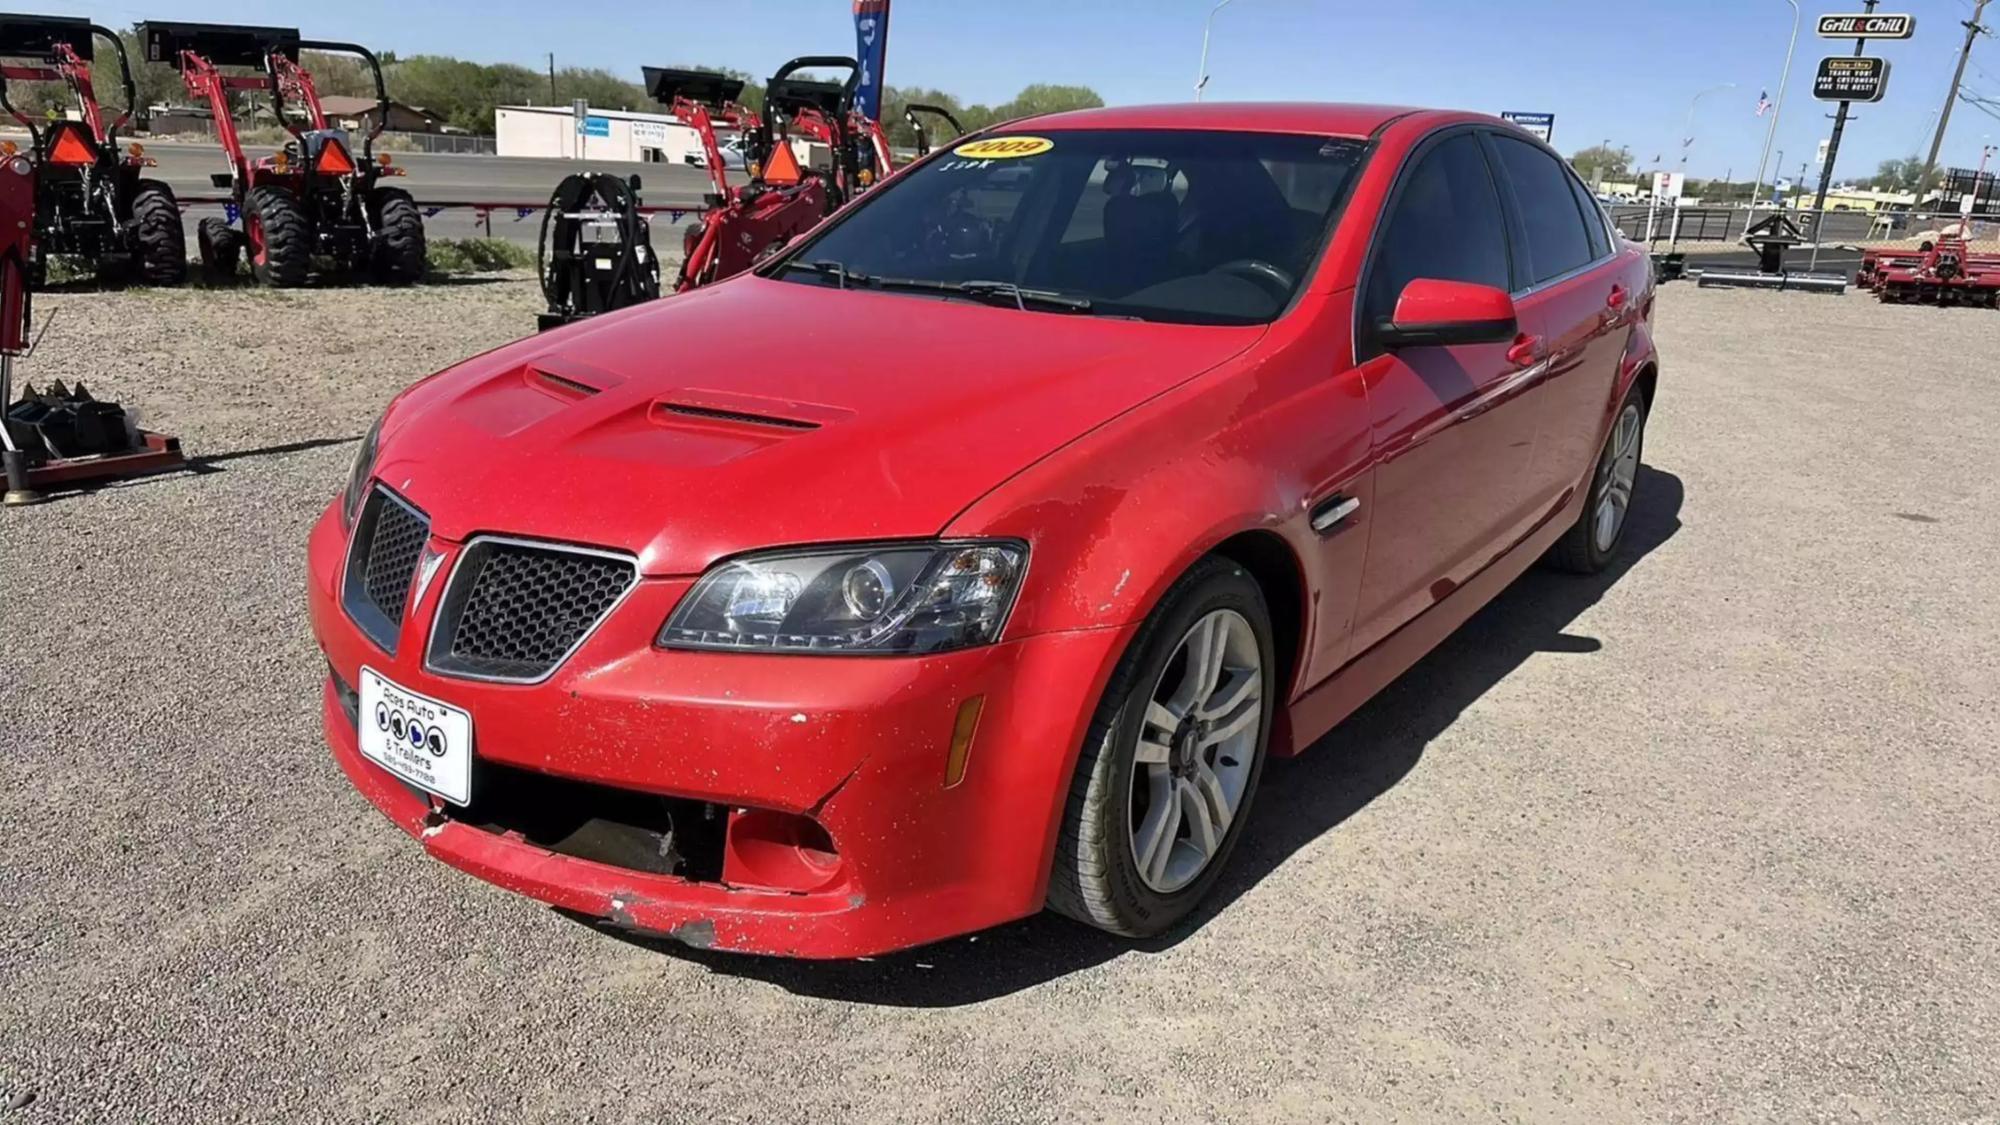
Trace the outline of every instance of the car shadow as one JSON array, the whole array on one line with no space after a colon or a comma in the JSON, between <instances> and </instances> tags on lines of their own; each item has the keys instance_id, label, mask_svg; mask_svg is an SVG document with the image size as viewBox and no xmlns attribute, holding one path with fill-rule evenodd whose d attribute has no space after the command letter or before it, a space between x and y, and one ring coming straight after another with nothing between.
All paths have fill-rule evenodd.
<instances>
[{"instance_id":1,"label":"car shadow","mask_svg":"<svg viewBox=\"0 0 2000 1125\"><path fill-rule=\"evenodd\" d=\"M1573 621L1679 530L1685 487L1676 475L1642 465L1626 542L1612 567L1588 578L1532 568L1436 649L1298 759L1271 761L1261 782L1253 817L1226 870L1200 909L1174 932L1148 942L1116 938L1046 912L993 930L879 958L842 962L805 962L693 949L670 939L632 933L594 919L569 914L575 920L633 945L704 965L713 972L770 983L796 994L863 1004L904 1007L950 1007L992 1000L1128 954L1163 951L1185 940L1310 843L1337 827L1410 775L1428 747L1463 711L1537 652L1591 655L1602 647L1598 640L1566 631Z\"/></svg>"}]
</instances>

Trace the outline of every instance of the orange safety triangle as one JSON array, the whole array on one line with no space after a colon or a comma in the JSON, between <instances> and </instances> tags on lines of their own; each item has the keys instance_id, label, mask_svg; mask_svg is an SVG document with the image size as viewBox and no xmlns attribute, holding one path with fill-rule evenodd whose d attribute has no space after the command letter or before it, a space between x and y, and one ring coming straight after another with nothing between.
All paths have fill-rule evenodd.
<instances>
[{"instance_id":1,"label":"orange safety triangle","mask_svg":"<svg viewBox=\"0 0 2000 1125\"><path fill-rule=\"evenodd\" d=\"M773 146L774 150L763 171L762 179L766 184L787 185L800 183L802 176L802 171L788 141L781 139Z\"/></svg>"},{"instance_id":2,"label":"orange safety triangle","mask_svg":"<svg viewBox=\"0 0 2000 1125\"><path fill-rule=\"evenodd\" d=\"M91 146L84 141L75 127L59 127L55 141L51 149L49 158L52 163L62 165L91 165L96 163L97 157Z\"/></svg>"},{"instance_id":3,"label":"orange safety triangle","mask_svg":"<svg viewBox=\"0 0 2000 1125\"><path fill-rule=\"evenodd\" d=\"M328 139L322 146L318 158L316 170L322 175L344 175L353 174L356 170L354 163L340 142Z\"/></svg>"}]
</instances>

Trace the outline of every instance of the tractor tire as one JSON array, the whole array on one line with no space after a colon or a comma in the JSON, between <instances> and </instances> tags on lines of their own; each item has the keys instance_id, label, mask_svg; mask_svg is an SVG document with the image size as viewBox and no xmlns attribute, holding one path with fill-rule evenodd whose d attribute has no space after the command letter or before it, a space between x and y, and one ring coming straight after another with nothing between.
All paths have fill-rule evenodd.
<instances>
[{"instance_id":1,"label":"tractor tire","mask_svg":"<svg viewBox=\"0 0 2000 1125\"><path fill-rule=\"evenodd\" d=\"M244 220L252 272L260 283L276 288L300 287L308 283L314 239L310 222L296 197L286 189L266 186L250 189L244 211Z\"/></svg>"},{"instance_id":2,"label":"tractor tire","mask_svg":"<svg viewBox=\"0 0 2000 1125\"><path fill-rule=\"evenodd\" d=\"M160 286L180 285L186 281L188 265L182 217L172 189L161 181L141 179L133 197L129 232L131 256L139 277L146 284Z\"/></svg>"},{"instance_id":3,"label":"tractor tire","mask_svg":"<svg viewBox=\"0 0 2000 1125\"><path fill-rule=\"evenodd\" d=\"M243 249L243 235L223 219L212 217L201 219L197 229L197 245L205 276L212 281L227 281L236 276Z\"/></svg>"},{"instance_id":4,"label":"tractor tire","mask_svg":"<svg viewBox=\"0 0 2000 1125\"><path fill-rule=\"evenodd\" d=\"M420 210L407 192L396 188L378 188L371 195L370 204L377 232L370 254L370 273L378 283L393 285L413 284L423 278L427 265L427 241Z\"/></svg>"}]
</instances>

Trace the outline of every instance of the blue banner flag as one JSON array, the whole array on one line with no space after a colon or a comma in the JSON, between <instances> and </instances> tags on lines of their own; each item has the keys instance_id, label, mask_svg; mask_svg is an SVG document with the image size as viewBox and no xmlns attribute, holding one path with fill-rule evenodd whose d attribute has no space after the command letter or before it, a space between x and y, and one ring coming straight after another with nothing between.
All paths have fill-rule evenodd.
<instances>
[{"instance_id":1,"label":"blue banner flag","mask_svg":"<svg viewBox=\"0 0 2000 1125\"><path fill-rule=\"evenodd\" d=\"M854 0L853 7L857 39L856 57L861 67L856 93L856 105L867 118L879 121L883 94L883 80L891 0Z\"/></svg>"}]
</instances>

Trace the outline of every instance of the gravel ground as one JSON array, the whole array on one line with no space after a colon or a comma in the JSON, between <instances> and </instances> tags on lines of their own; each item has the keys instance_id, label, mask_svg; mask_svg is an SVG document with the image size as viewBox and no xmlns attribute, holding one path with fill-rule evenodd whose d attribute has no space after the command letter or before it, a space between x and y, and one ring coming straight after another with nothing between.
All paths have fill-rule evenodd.
<instances>
[{"instance_id":1,"label":"gravel ground","mask_svg":"<svg viewBox=\"0 0 2000 1125\"><path fill-rule=\"evenodd\" d=\"M302 541L375 411L400 383L527 330L537 297L516 278L413 291L76 293L41 302L62 312L27 377L82 377L182 435L203 469L0 515L0 1120L1286 1120L2000 1121L2000 880L1995 879L2000 680L2000 492L1992 472L2000 314L1876 306L1873 300L1671 288L1660 301L1666 377L1625 565L1597 581L1531 574L1311 755L1270 769L1253 824L1212 908L1190 933L1138 950L1049 916L875 963L813 965L693 954L604 934L430 861L348 787L316 731L319 665L300 604Z\"/></svg>"}]
</instances>

